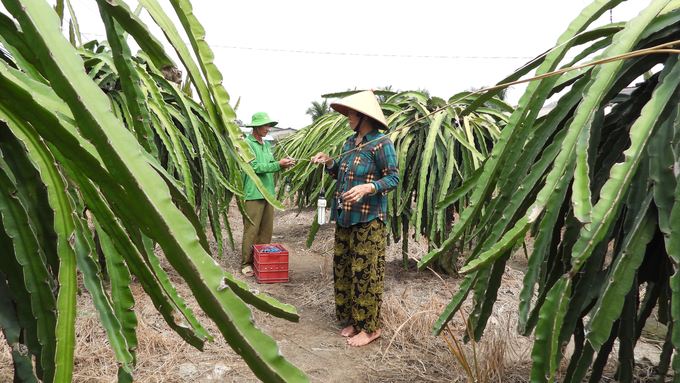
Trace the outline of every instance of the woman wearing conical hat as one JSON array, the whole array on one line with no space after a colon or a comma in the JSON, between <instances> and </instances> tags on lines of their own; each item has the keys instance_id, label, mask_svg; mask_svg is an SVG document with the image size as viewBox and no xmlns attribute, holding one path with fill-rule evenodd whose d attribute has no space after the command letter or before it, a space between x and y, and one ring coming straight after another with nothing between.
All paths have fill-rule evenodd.
<instances>
[{"instance_id":1,"label":"woman wearing conical hat","mask_svg":"<svg viewBox=\"0 0 680 383\"><path fill-rule=\"evenodd\" d=\"M380 316L385 268L387 193L396 187L399 179L396 151L391 140L379 131L389 129L377 99L371 91L363 91L331 104L331 108L348 117L350 126L356 133L347 139L343 147L341 156L336 160L321 152L311 158L312 163L325 164L325 171L337 181L331 204L331 219L336 221L333 268L336 311L337 318L346 325L341 332L352 346L364 346L380 336Z\"/></svg>"}]
</instances>

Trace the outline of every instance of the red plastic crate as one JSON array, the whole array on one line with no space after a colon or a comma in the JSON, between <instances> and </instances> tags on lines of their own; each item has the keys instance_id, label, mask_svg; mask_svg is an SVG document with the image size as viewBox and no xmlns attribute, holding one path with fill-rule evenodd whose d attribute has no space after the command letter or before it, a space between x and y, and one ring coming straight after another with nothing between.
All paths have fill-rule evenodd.
<instances>
[{"instance_id":1,"label":"red plastic crate","mask_svg":"<svg viewBox=\"0 0 680 383\"><path fill-rule=\"evenodd\" d=\"M285 247L279 244L262 244L258 245L253 245L254 258L255 262L262 264L267 263L288 263L289 252ZM270 253L266 252L262 252L268 247L274 247L280 250L279 252L274 252Z\"/></svg>"},{"instance_id":2,"label":"red plastic crate","mask_svg":"<svg viewBox=\"0 0 680 383\"><path fill-rule=\"evenodd\" d=\"M253 245L255 276L258 283L272 283L285 282L289 281L288 259L289 255L288 251L280 244L266 244L262 245ZM273 253L263 252L268 246L273 246L280 250L278 253Z\"/></svg>"},{"instance_id":3,"label":"red plastic crate","mask_svg":"<svg viewBox=\"0 0 680 383\"><path fill-rule=\"evenodd\" d=\"M273 283L288 282L289 280L288 263L266 264L259 264L256 262L254 263L255 269L255 276L258 283Z\"/></svg>"}]
</instances>

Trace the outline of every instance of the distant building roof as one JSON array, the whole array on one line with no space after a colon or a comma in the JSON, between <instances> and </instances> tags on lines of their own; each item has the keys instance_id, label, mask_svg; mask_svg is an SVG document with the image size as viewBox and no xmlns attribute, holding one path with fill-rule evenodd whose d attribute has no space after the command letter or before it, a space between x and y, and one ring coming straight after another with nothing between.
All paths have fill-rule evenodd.
<instances>
[{"instance_id":1,"label":"distant building roof","mask_svg":"<svg viewBox=\"0 0 680 383\"><path fill-rule=\"evenodd\" d=\"M295 132L297 130L290 128L279 128L275 127L270 129L269 135L273 137L276 141L287 136Z\"/></svg>"},{"instance_id":2,"label":"distant building roof","mask_svg":"<svg viewBox=\"0 0 680 383\"><path fill-rule=\"evenodd\" d=\"M295 132L296 130L291 128L287 128L271 127L269 133L264 139L268 141L273 141L281 139ZM249 134L252 132L252 128L246 127L240 127L244 134Z\"/></svg>"}]
</instances>

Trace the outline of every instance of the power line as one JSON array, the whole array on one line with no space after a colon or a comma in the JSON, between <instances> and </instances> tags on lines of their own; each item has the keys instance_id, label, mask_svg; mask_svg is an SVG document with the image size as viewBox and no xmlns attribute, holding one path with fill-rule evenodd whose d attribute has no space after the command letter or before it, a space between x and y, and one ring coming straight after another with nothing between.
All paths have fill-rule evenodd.
<instances>
[{"instance_id":1,"label":"power line","mask_svg":"<svg viewBox=\"0 0 680 383\"><path fill-rule=\"evenodd\" d=\"M89 7L87 4L80 0L77 0L80 4L88 10L95 15L99 16L99 12L96 11Z\"/></svg>"},{"instance_id":2,"label":"power line","mask_svg":"<svg viewBox=\"0 0 680 383\"><path fill-rule=\"evenodd\" d=\"M235 46L215 45L211 44L211 48L220 48L242 50L249 50L288 53L305 54L328 55L351 56L374 57L407 58L423 58L446 59L533 59L533 56L459 56L437 55L419 55L397 54L381 54L359 53L335 52L314 51L304 50L289 50L285 49L263 48L241 47Z\"/></svg>"},{"instance_id":3,"label":"power line","mask_svg":"<svg viewBox=\"0 0 680 383\"><path fill-rule=\"evenodd\" d=\"M417 58L440 59L519 59L528 60L536 58L532 56L458 56L436 55L418 55L396 54L381 54L359 53L335 52L314 51L304 50L294 50L266 48L241 47L235 46L217 45L209 44L212 49L216 48L244 50L272 52L302 54L328 55L347 56L372 57L405 58ZM80 31L82 35L85 35L101 37L106 37L106 36L99 34Z\"/></svg>"}]
</instances>

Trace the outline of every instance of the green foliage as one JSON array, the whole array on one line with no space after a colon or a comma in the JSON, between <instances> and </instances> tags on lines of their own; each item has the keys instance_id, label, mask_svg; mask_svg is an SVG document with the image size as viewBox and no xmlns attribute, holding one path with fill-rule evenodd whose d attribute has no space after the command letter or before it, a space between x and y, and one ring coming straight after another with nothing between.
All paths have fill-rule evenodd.
<instances>
[{"instance_id":1,"label":"green foliage","mask_svg":"<svg viewBox=\"0 0 680 383\"><path fill-rule=\"evenodd\" d=\"M186 33L191 36L198 66L175 30L163 22L167 17L152 0L144 1L172 43L184 47L181 56L203 104L196 103L179 88L181 73L135 13L120 1L99 1L100 13L107 32L107 41L81 44L69 2L58 1L57 13L43 0L5 0L4 4L13 17L0 16L0 32L5 48L13 55L0 61L0 153L0 324L13 351L16 374L22 381L72 381L77 270L81 271L119 363L119 381L133 381L136 342L134 300L130 287L132 276L136 277L170 327L197 349L212 339L175 290L154 252L157 245L190 287L199 304L260 379L268 381L306 381L304 374L281 356L274 341L255 326L248 304L294 322L299 319L294 308L250 291L247 286L223 271L211 256L205 230L211 230L222 254L222 223L229 230L226 212L233 197L243 195L241 173L255 176L246 162L251 156L231 120L235 118L218 71L188 2L176 2ZM66 5L71 13L70 38L66 40L58 28ZM128 34L145 50L132 57L126 41Z\"/></svg>"},{"instance_id":2,"label":"green foliage","mask_svg":"<svg viewBox=\"0 0 680 383\"><path fill-rule=\"evenodd\" d=\"M680 126L680 67L677 48L680 38L680 10L668 6L669 1L655 1L634 20L588 30L591 24L621 0L600 0L590 4L559 39L555 47L500 82L508 84L535 70L537 75L508 119L493 109L502 86L479 96L471 94L460 109L446 108L450 121L437 109L437 100L414 91L389 95L383 103L399 158L401 183L390 199L390 225L393 239L398 240L399 226L411 224L437 247L418 263L421 269L469 243L471 250L460 272L468 275L434 327L439 334L471 293L475 306L470 316L474 330L470 337L479 341L493 308L507 261L529 234L535 237L521 295L519 332L535 335L531 382L555 381L564 346L573 337L575 347L563 381L580 383L589 371L591 381L599 380L616 339L620 345L618 378L622 381L631 381L634 367L633 350L650 315L658 304L659 319L669 327L659 366L663 375L671 365L677 377L680 372L680 333L674 319L680 318L680 281L676 271L680 258ZM337 148L350 133L341 134L344 121L328 118L280 145L283 151L295 152L295 158L306 158L320 150L337 156ZM298 165L305 172L289 174L298 206L312 205L322 182L328 191L333 189L332 181L323 181L321 170L306 163ZM465 124L472 113L504 118L496 121L503 129L485 145L477 145L496 130L475 131ZM460 210L460 219L449 232L441 215L452 207ZM546 115L538 115L551 96L563 92L555 105ZM421 121L405 117L410 112L425 118ZM397 127L414 123L407 133ZM450 101L470 95L462 92ZM449 180L449 164L455 171ZM329 136L335 146L328 149ZM400 105L399 97L410 101ZM637 297L644 287L644 299ZM650 69L663 68L650 75Z\"/></svg>"},{"instance_id":3,"label":"green foliage","mask_svg":"<svg viewBox=\"0 0 680 383\"><path fill-rule=\"evenodd\" d=\"M326 114L333 112L327 99L325 99L321 102L313 101L311 106L306 110L305 114L309 115L314 123L319 117L320 117Z\"/></svg>"},{"instance_id":4,"label":"green foliage","mask_svg":"<svg viewBox=\"0 0 680 383\"><path fill-rule=\"evenodd\" d=\"M476 97L459 100L468 94L456 95L447 102L442 99L414 91L396 93L388 90L374 91L386 101L381 104L390 128L387 133L395 145L400 169L400 181L396 190L388 195L388 214L387 227L394 241L398 242L411 226L415 227L416 240L422 235L428 238L433 246L439 245L446 237L454 216L453 212L468 203L464 195L449 202L444 210L436 208L436 204L473 176L484 161L506 122L509 115L489 108L478 108L473 114L464 111ZM332 112L321 117L313 124L281 140L275 149L278 156L289 155L297 159L307 159L321 151L333 157L338 156L346 139L353 134L345 117ZM282 187L277 191L280 197L293 196L295 204L301 209L306 206L315 205L322 185L326 191L326 199L330 199L336 182L325 176L322 167L306 161L298 161L298 165L280 175L290 180L291 190L286 196ZM499 100L492 100L506 112L512 111L511 107ZM323 97L343 97L357 91L351 91L326 95ZM405 267L408 255L407 241L403 241ZM316 229L315 223L307 245L311 245ZM453 265L457 255L453 254L445 264Z\"/></svg>"},{"instance_id":5,"label":"green foliage","mask_svg":"<svg viewBox=\"0 0 680 383\"><path fill-rule=\"evenodd\" d=\"M472 249L461 272L467 275L461 289L442 315L433 332L439 333L470 293L476 306L471 315L477 340L481 337L493 304L506 261L528 235L536 236L521 294L519 331L527 335L535 333L531 382L554 381L565 344L573 337L575 345L564 382L581 382L589 370L593 381L598 381L616 338L621 346L619 380L632 380L632 351L655 304L663 321L667 320L669 332L659 370L664 372L680 342L675 319L680 317L677 277L678 251L678 221L680 142L678 111L680 100L680 68L677 50L643 54L553 75L531 82L487 160L465 208L447 240L418 263L422 269L462 241L471 241ZM539 76L594 59L606 59L680 40L680 10L667 10L667 1L655 1L631 22L586 31L592 22L621 1L593 1L558 40L557 46L532 62ZM563 90L563 94L548 115L537 115L549 97ZM473 105L482 105L494 92L480 96ZM658 64L662 69L651 76L642 77ZM524 68L500 83L515 81ZM677 377L680 369L677 355L672 363ZM647 290L642 301L637 294L645 285ZM473 238L464 236L471 228L475 229ZM568 55L577 57L574 61L564 60ZM588 54L572 53L577 49Z\"/></svg>"}]
</instances>

